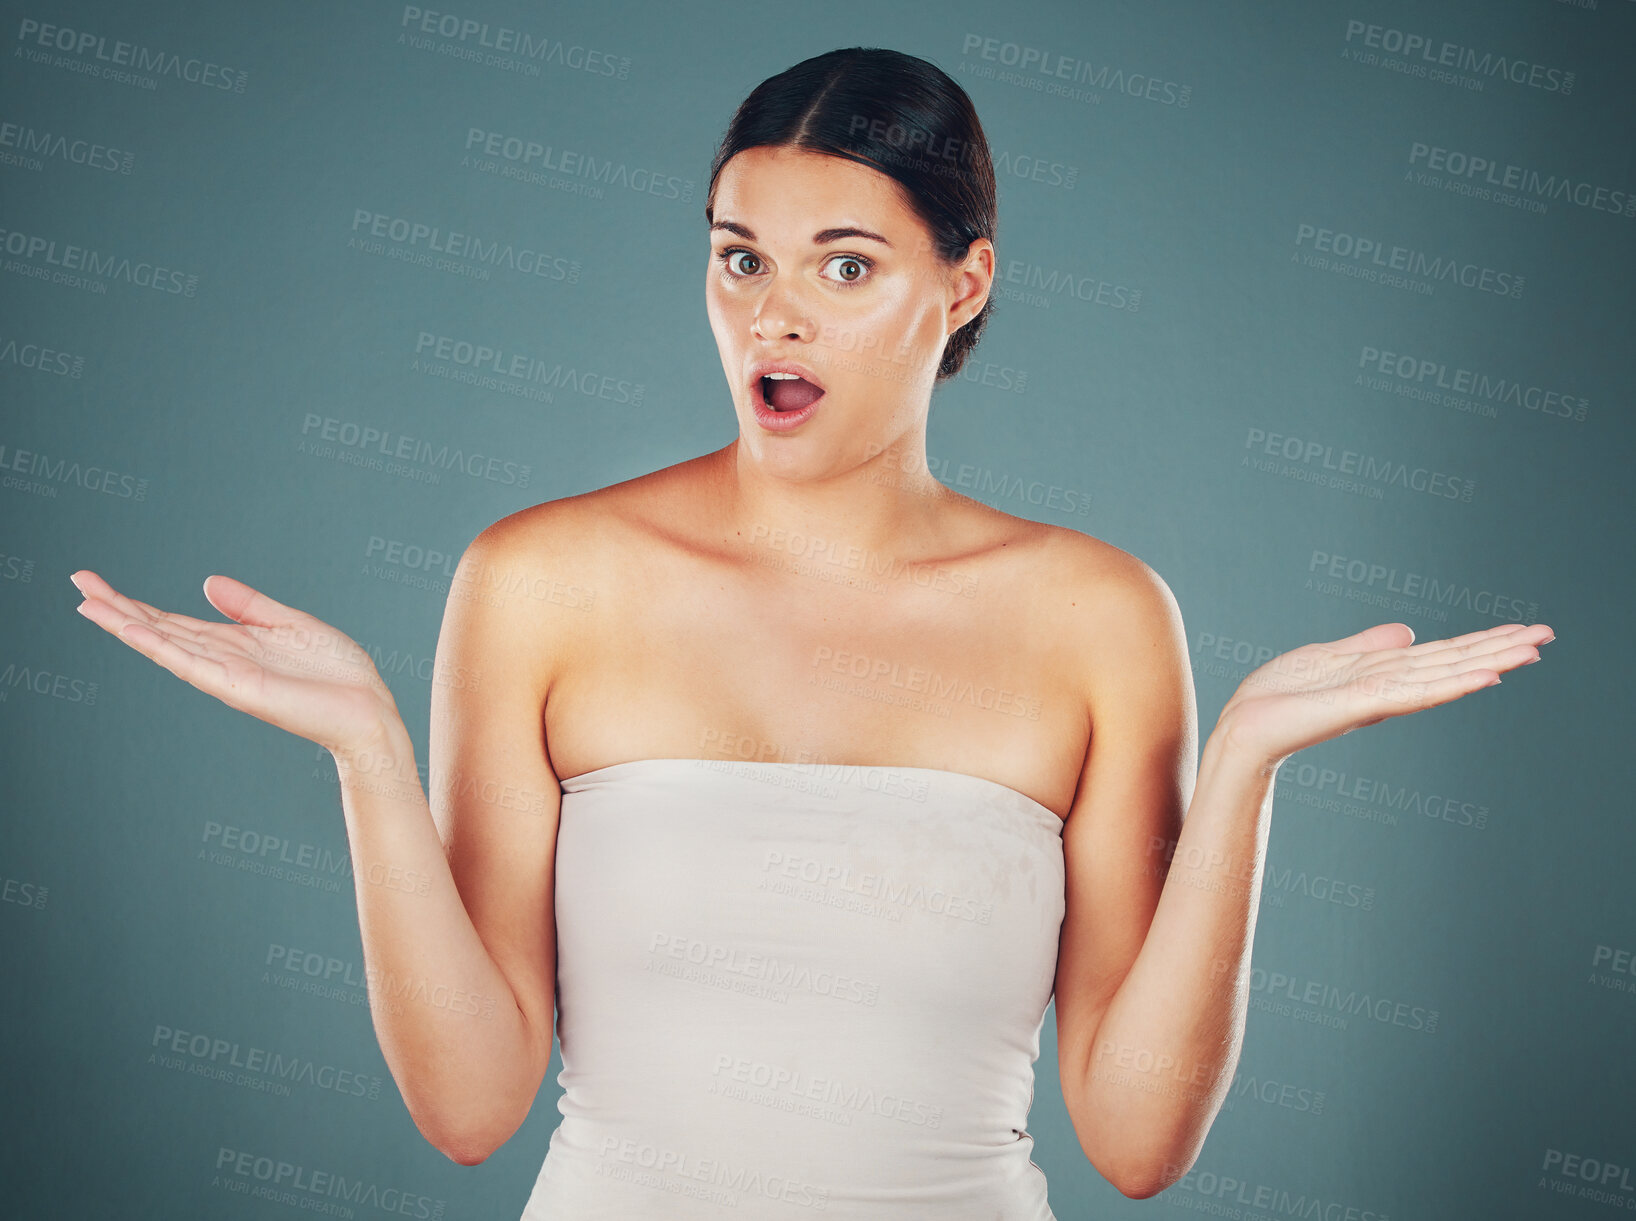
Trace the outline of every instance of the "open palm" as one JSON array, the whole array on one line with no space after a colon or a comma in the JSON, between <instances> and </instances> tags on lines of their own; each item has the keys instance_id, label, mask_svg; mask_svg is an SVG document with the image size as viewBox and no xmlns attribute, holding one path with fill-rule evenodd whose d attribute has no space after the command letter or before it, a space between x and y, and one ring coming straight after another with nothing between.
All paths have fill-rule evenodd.
<instances>
[{"instance_id":1,"label":"open palm","mask_svg":"<svg viewBox=\"0 0 1636 1221\"><path fill-rule=\"evenodd\" d=\"M283 604L230 577L212 574L204 583L204 593L212 605L235 622L214 623L162 610L120 594L88 568L70 577L85 597L80 613L175 675L228 705L335 751L368 740L387 717L397 718L396 704L367 653L347 636L310 615Z\"/></svg>"},{"instance_id":2,"label":"open palm","mask_svg":"<svg viewBox=\"0 0 1636 1221\"><path fill-rule=\"evenodd\" d=\"M1223 710L1218 725L1225 726L1232 741L1276 763L1299 750L1369 724L1452 701L1495 682L1500 674L1539 659L1539 646L1555 637L1548 624L1505 625L1414 646L1414 631L1404 623L1384 623L1335 641L1310 644L1276 657L1247 676Z\"/></svg>"}]
</instances>

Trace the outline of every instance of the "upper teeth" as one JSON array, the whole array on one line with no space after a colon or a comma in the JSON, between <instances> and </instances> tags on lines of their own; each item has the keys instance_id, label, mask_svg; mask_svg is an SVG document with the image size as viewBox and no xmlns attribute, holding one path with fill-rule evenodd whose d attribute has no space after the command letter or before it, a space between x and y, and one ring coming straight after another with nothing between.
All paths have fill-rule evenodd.
<instances>
[{"instance_id":1,"label":"upper teeth","mask_svg":"<svg viewBox=\"0 0 1636 1221\"><path fill-rule=\"evenodd\" d=\"M784 372L771 372L763 376L776 379L800 380L800 376L796 374Z\"/></svg>"}]
</instances>

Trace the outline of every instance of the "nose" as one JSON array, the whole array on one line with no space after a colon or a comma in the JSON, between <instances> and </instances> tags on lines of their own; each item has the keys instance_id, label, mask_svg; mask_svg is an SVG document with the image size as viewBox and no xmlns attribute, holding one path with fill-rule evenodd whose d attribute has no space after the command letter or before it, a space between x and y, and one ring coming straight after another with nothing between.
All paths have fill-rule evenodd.
<instances>
[{"instance_id":1,"label":"nose","mask_svg":"<svg viewBox=\"0 0 1636 1221\"><path fill-rule=\"evenodd\" d=\"M779 286L775 279L768 288L756 310L752 325L753 334L758 339L791 338L810 340L816 328L807 311L798 299L784 287Z\"/></svg>"}]
</instances>

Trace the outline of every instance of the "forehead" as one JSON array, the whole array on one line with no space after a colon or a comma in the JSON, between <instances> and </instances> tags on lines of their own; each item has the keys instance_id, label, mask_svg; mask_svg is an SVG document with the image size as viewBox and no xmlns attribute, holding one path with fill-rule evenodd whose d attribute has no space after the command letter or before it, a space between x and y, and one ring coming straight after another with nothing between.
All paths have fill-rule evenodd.
<instances>
[{"instance_id":1,"label":"forehead","mask_svg":"<svg viewBox=\"0 0 1636 1221\"><path fill-rule=\"evenodd\" d=\"M764 240L779 238L809 243L814 232L826 227L855 223L893 237L922 227L912 209L906 204L900 184L885 173L850 159L788 147L755 147L734 155L717 175L713 217L746 225Z\"/></svg>"}]
</instances>

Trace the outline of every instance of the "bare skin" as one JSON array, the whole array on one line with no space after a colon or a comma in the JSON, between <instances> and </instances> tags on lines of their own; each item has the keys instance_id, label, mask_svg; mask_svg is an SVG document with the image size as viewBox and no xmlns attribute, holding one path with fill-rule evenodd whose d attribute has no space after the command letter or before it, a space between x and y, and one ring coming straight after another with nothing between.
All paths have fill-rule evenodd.
<instances>
[{"instance_id":1,"label":"bare skin","mask_svg":"<svg viewBox=\"0 0 1636 1221\"><path fill-rule=\"evenodd\" d=\"M416 777L408 732L366 655L341 633L222 575L206 580L206 597L235 623L206 623L125 598L88 570L74 574L86 616L202 691L331 749L340 772L367 964L507 1001L493 1022L424 1007L373 1014L383 1051L421 1132L455 1161L479 1163L522 1124L550 1061L555 982L554 851L562 778L645 758L749 758L926 767L979 775L1030 796L1063 817L1067 889L1055 995L1063 1095L1087 1158L1127 1196L1155 1195L1193 1164L1236 1067L1247 1007L1247 976L1276 769L1294 752L1361 726L1455 700L1538 658L1549 626L1512 624L1417 646L1407 625L1390 623L1280 656L1244 680L1200 753L1186 635L1169 587L1136 557L1078 532L1009 516L942 487L926 473L925 434L933 372L945 339L980 310L993 280L993 246L981 238L953 267L935 258L925 229L882 174L853 162L790 150L752 149L733 158L718 180L705 300L741 430L726 448L605 489L528 508L488 527L468 548L446 610L436 665L477 682L433 682L429 802ZM796 431L772 434L755 421L748 372L761 357L791 358L811 367L827 391L816 415ZM430 879L423 894L364 883L386 867ZM1178 1066L1163 1089L1123 1066L1152 1061ZM879 234L887 243L851 235L814 243L815 232L850 226ZM497 786L538 800L496 800Z\"/></svg>"}]
</instances>

